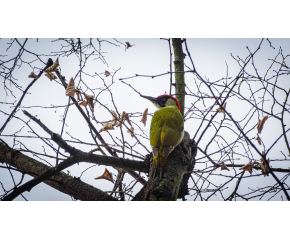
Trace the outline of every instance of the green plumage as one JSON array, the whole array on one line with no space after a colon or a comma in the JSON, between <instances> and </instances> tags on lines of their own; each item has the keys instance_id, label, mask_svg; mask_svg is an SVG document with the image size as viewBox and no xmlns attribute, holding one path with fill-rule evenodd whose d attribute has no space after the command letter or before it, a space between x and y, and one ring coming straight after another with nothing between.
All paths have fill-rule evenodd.
<instances>
[{"instance_id":1,"label":"green plumage","mask_svg":"<svg viewBox=\"0 0 290 240\"><path fill-rule=\"evenodd\" d=\"M176 98L171 95L164 94L159 96L156 98L153 97L140 95L142 97L152 102L159 110L155 112L151 121L150 132L150 143L152 147L153 158L153 162L150 173L148 182L154 179L156 170L158 167L160 170L160 174L159 179L162 179L163 176L162 171L166 168L167 164L167 157L182 140L184 135L184 124L183 117L180 111L180 107L178 102ZM150 183L146 192L150 191ZM145 199L147 194L145 194Z\"/></svg>"},{"instance_id":2,"label":"green plumage","mask_svg":"<svg viewBox=\"0 0 290 240\"><path fill-rule=\"evenodd\" d=\"M157 166L161 166L161 169L166 168L167 158L170 153L182 141L184 133L183 128L184 130L184 123L183 118L177 106L176 105L166 106L155 112L151 122L150 133L150 143L152 147L154 159L153 162L153 168L155 172Z\"/></svg>"}]
</instances>

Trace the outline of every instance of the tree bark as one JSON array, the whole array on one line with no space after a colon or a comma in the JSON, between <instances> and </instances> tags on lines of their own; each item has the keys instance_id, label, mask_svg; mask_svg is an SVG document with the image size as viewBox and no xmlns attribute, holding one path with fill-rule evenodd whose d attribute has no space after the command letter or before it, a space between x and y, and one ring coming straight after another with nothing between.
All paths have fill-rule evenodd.
<instances>
[{"instance_id":1,"label":"tree bark","mask_svg":"<svg viewBox=\"0 0 290 240\"><path fill-rule=\"evenodd\" d=\"M101 156L85 153L68 145L59 135L52 132L43 125L40 121L25 111L23 112L45 129L51 136L52 140L56 142L59 146L71 154L69 159L55 167L51 168L21 153L10 148L4 144L0 142L0 160L34 177L34 183L32 183L31 188L22 185L19 189L25 187L26 191L30 189L37 184L43 181L54 188L68 194L76 199L85 200L117 200L96 188L84 183L77 178L73 178L60 171L78 162L87 162L96 163L109 166L118 167L130 171L136 171L148 172L149 164L145 162L135 161L115 157ZM159 200L177 200L177 198L184 198L188 193L188 188L187 184L192 170L195 164L195 159L197 147L194 141L190 139L189 135L186 131L184 138L181 144L175 148L173 152L169 155L167 162L166 176L160 181L156 180L146 184L135 197L133 200L148 200L152 201ZM181 39L173 39L172 43L174 51L175 59L174 63L175 67L175 72L180 72L175 74L176 97L179 102L182 115L184 115L185 83L184 82L184 54L182 50L182 43ZM153 185L149 193L145 193L147 184ZM58 76L65 86L63 77L57 72ZM17 193L17 188L12 192ZM82 115L86 118L85 114ZM8 196L12 199L12 196Z\"/></svg>"},{"instance_id":2,"label":"tree bark","mask_svg":"<svg viewBox=\"0 0 290 240\"><path fill-rule=\"evenodd\" d=\"M116 201L115 198L105 193L99 189L92 186L82 181L78 178L72 177L67 174L63 172L59 172L46 180L44 180L44 184L45 183L53 188L69 195L76 199L84 201ZM53 168L50 167L38 161L33 159L18 151L12 149L4 144L5 143L0 142L0 161L16 168L20 171L29 175L35 178L47 172Z\"/></svg>"},{"instance_id":3,"label":"tree bark","mask_svg":"<svg viewBox=\"0 0 290 240\"><path fill-rule=\"evenodd\" d=\"M167 161L166 177L162 178L160 182L155 177L155 181L151 183L147 182L148 183L135 195L134 201L141 201L145 200L152 201L174 201L178 198L184 198L188 193L188 180L193 169L195 164L195 158L197 151L197 147L194 140L191 140L189 134L185 131L185 135L181 144L174 149L172 153L168 156ZM147 185L148 184L152 184L151 190L149 193L145 193Z\"/></svg>"},{"instance_id":4,"label":"tree bark","mask_svg":"<svg viewBox=\"0 0 290 240\"><path fill-rule=\"evenodd\" d=\"M168 156L167 161L166 177L162 178L160 182L156 178L147 183L138 193L133 200L139 201L143 200L156 201L162 200L173 201L178 199L176 198L184 198L188 193L188 180L195 164L195 159L197 148L195 141L190 139L189 134L185 132L184 138L181 144L174 149L172 153ZM172 41L174 52L175 62L174 60L175 72L175 89L176 97L180 105L181 114L184 115L185 95L184 66L184 59L185 55L182 49L182 40L174 38Z\"/></svg>"},{"instance_id":5,"label":"tree bark","mask_svg":"<svg viewBox=\"0 0 290 240\"><path fill-rule=\"evenodd\" d=\"M63 172L59 172L43 182L55 189L67 194L77 199L85 201L116 201L115 198L92 186L88 184L83 182L78 178L72 177L67 174ZM31 176L35 178L47 172L52 169L52 168L30 157L25 155L18 151L12 149L4 144L5 143L0 142L0 161L6 163Z\"/></svg>"},{"instance_id":6,"label":"tree bark","mask_svg":"<svg viewBox=\"0 0 290 240\"><path fill-rule=\"evenodd\" d=\"M184 60L185 54L183 53L182 44L182 40L179 38L174 38L173 37L172 42L174 53L174 60L175 72L181 72L179 73L175 73L175 89L176 97L180 105L180 110L182 114L183 115L184 115L185 97L185 89L184 70Z\"/></svg>"}]
</instances>

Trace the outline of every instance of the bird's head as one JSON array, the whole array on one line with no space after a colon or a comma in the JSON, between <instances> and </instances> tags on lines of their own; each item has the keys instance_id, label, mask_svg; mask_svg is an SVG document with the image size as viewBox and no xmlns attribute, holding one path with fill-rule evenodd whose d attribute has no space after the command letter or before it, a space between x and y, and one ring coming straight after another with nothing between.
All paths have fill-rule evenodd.
<instances>
[{"instance_id":1,"label":"bird's head","mask_svg":"<svg viewBox=\"0 0 290 240\"><path fill-rule=\"evenodd\" d=\"M153 97L140 95L142 97L147 99L153 103L158 109L160 109L164 107L172 106L176 106L179 110L180 112L180 106L178 100L171 95L164 94L166 95L161 95L156 98Z\"/></svg>"}]
</instances>

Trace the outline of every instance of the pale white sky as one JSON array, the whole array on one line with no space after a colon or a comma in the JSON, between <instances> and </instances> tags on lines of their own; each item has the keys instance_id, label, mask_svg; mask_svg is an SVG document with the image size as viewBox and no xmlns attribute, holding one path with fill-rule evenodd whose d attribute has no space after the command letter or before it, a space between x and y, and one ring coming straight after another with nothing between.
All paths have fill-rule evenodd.
<instances>
[{"instance_id":1,"label":"pale white sky","mask_svg":"<svg viewBox=\"0 0 290 240\"><path fill-rule=\"evenodd\" d=\"M130 40L126 37L144 38L153 37L222 38L232 38L227 40L221 39L194 39L195 44L190 49L194 61L201 75L216 79L225 74L225 61L231 66L228 70L235 74L235 62L229 61L231 53L245 57L247 53L246 46L255 48L260 40L244 38L253 38L270 37L276 49L282 44L286 55L289 39L273 39L273 37L290 38L287 27L289 7L287 1L279 0L274 2L246 0L242 2L230 1L178 1L178 5L171 1L146 1L141 5L135 1L106 1L100 2L82 1L75 4L71 2L53 0L45 5L35 1L6 1L1 3L1 37L53 37L57 36L86 37L122 37L137 45L125 53L131 53L143 51L143 55L130 58L129 67L124 68L124 56L118 64L113 64L114 59L120 58L123 50L113 57L109 50L107 58L110 68L123 68L115 78L126 77L132 73L147 74L154 74L154 66L160 67L159 73L168 68L168 53L166 44L156 39L154 45L162 46L163 54L156 55L149 45L142 49L136 47L141 45L140 40ZM239 234L237 238L243 238L245 233L253 238L286 238L288 223L286 218L289 214L289 207L280 202L275 204L258 202L249 204L210 203L205 204L194 202L176 205L172 203L151 204L150 209L143 203L131 203L129 207L121 207L112 203L87 203L77 204L66 202L34 202L23 205L19 202L13 204L14 211L11 215L11 205L3 205L0 222L3 229L1 236L19 238L28 235L31 240L41 235L45 240L55 236L73 239L85 238L89 239L96 236L117 238L129 228L131 233L125 233L126 238L148 238L148 234L139 236L141 231L152 222L152 212L157 213L163 221L159 221L157 229L150 228L150 234L164 237L177 238L192 236L197 237L216 238L218 232L225 237ZM39 89L41 85L45 90L39 93L37 100L49 96L52 104L67 103L61 88L52 86L48 80L43 79L34 89ZM70 198L41 183L33 189L29 195L29 199L62 200L70 200ZM124 95L134 96L134 101L126 101L127 98L119 97L120 108L133 110L138 96L127 87ZM183 221L175 222L175 229L187 229L190 231L159 231L168 227L167 223L172 220L173 212ZM138 81L138 91L160 94L156 89L146 89L148 84L141 77ZM74 76L77 65L66 68L65 64L74 64L61 61L64 75ZM29 82L26 72L18 77L25 88ZM49 119L61 120L62 110L56 113L52 110ZM277 231L257 231L269 226L269 222L272 229L277 229ZM105 66L101 64L93 71L104 72ZM51 127L60 130L59 123L55 124L45 121ZM7 127L7 131L15 131L14 124ZM154 108L143 101L141 102L153 112ZM0 178L11 178L0 171ZM238 106L227 105L231 112ZM0 88L0 102L4 99ZM2 105L1 110L11 111ZM33 233L39 234L31 234L31 223L33 223ZM27 105L34 100L27 99ZM70 131L75 125L70 124ZM3 120L0 115L0 126ZM236 114L243 109L239 108ZM147 80L150 84L154 81ZM36 130L41 130L34 125ZM25 222L21 216L25 216Z\"/></svg>"},{"instance_id":2,"label":"pale white sky","mask_svg":"<svg viewBox=\"0 0 290 240\"><path fill-rule=\"evenodd\" d=\"M140 97L129 87L118 79L134 76L135 74L144 75L156 75L169 71L169 57L168 42L164 40L149 38L144 39L140 38L117 39L123 41L129 41L133 47L126 50L124 46L117 47L106 43L102 44L102 51L107 63L105 64L99 60L88 62L86 66L86 73L93 76L96 72L103 78L105 70L112 72L120 68L114 77L114 83L111 88L119 112L125 111L129 113L134 112L142 112L149 107L149 113L153 113L156 109L150 102ZM196 68L201 76L213 81L226 77L228 65L228 77L234 78L239 71L238 65L230 55L237 56L243 59L249 54L246 45L253 53L262 39L194 39L188 38L187 43ZM63 87L43 76L33 85L21 106L66 106L68 100ZM169 74L157 78L139 77L124 80L130 84L143 95L157 96L169 91ZM290 52L290 39L270 39L275 50L269 47L269 43L265 40L260 51L255 59L255 63L262 77L270 64L270 59L275 57L281 45L285 55ZM91 142L86 124L74 107L69 110L63 135L65 139L70 139L66 132L78 139ZM64 109L42 109L38 107L33 107L25 110L41 119L45 125L55 132L60 132L62 125L61 121ZM31 200L69 200L70 197L48 187L41 183L26 196ZM113 184L104 180L92 180L102 174L105 167L92 167L82 176L82 180L105 191L110 191ZM61 73L68 79L75 76L79 69L77 57L60 57ZM40 41L30 40L26 47L32 51L47 53L58 50L55 43L50 44L51 39L41 39ZM237 121L242 119L248 111L241 101L228 100L227 109ZM277 138L281 133L280 126L275 123L272 126L270 118L264 128L270 127L266 130L271 132L261 136L267 148L273 143L273 139ZM102 80L98 77L91 77L83 74L81 79L98 93L98 88L103 87ZM31 80L27 77L32 70L24 66L17 74L19 84L25 89ZM109 111L95 104L95 115L99 121L108 121L112 119ZM21 128L22 123L13 118L2 134L10 134ZM185 122L185 129L193 137L199 125L196 120L191 119ZM285 144L280 140L276 150L269 155L270 159L282 157L280 151L287 153ZM103 92L97 97L100 101L107 104L108 109L114 109L109 92ZM43 142L36 140L24 141L27 147L43 152ZM90 164L79 164L68 169L70 173L79 176ZM196 92L193 75L186 73L186 84L192 91ZM14 97L6 96L2 86L0 92L0 101L14 102ZM2 178L7 180L7 186L13 186L9 173L0 169ZM200 147L205 146L212 136L209 130L200 143ZM147 127L135 128L136 134L141 134L141 130L148 133L151 119L149 116ZM40 136L48 137L46 133L35 124L31 124ZM186 96L186 106L189 107L191 103L197 100L193 97ZM126 141L134 145L135 141L124 131ZM1 110L10 113L12 109L7 105L1 105ZM116 137L121 138L119 130L109 132ZM89 151L94 147L88 146L81 146L82 151ZM139 146L134 148L142 153L147 154L146 150ZM149 141L141 138L145 146L150 149ZM103 79L109 85L112 81L111 76ZM4 54L5 44L1 41L1 54ZM224 180L218 176L214 181L218 184ZM15 97L20 97L21 92L14 90ZM4 138L12 146L13 138ZM186 65L192 67L187 56L185 60ZM2 113L1 118L1 127L6 118ZM27 119L20 110L17 116ZM102 133L104 138L110 141L108 134ZM247 190L248 185L244 184L239 188ZM131 178L127 175L124 181L131 182ZM265 181L265 179L260 177L254 182ZM285 83L281 83L284 87L290 84L285 79ZM222 114L215 119L219 122L222 118ZM255 137L255 133L250 133L249 138ZM209 148L209 152L215 152L215 148ZM138 124L140 120L134 118L133 121ZM199 151L197 158L204 156ZM270 176L267 180L271 184L272 180ZM228 136L227 141L235 139ZM101 129L101 123L95 127ZM20 133L27 133L27 128ZM45 146L46 152L51 151ZM44 62L48 57L42 57ZM79 80L79 76L76 80L76 86ZM115 174L115 169L109 168ZM199 108L205 107L200 103ZM87 91L83 85L82 90ZM17 200L23 200L19 196ZM254 119L256 124L257 115ZM209 101L207 107L211 106ZM200 167L197 163L196 168Z\"/></svg>"}]
</instances>

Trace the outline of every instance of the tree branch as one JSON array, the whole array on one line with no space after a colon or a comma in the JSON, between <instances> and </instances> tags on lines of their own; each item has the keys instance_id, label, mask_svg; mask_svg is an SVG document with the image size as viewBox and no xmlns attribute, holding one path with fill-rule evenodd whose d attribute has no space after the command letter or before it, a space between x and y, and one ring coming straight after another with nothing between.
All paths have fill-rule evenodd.
<instances>
[{"instance_id":1,"label":"tree branch","mask_svg":"<svg viewBox=\"0 0 290 240\"><path fill-rule=\"evenodd\" d=\"M43 72L44 71L53 64L53 62L51 58L49 58L46 66L42 69L38 75L38 78L33 80L27 87L23 93L23 94L15 107L3 125L0 130L0 134L2 133L5 128L7 124L10 120L18 108L20 106L23 99L27 92L30 88L42 74Z\"/></svg>"},{"instance_id":2,"label":"tree branch","mask_svg":"<svg viewBox=\"0 0 290 240\"><path fill-rule=\"evenodd\" d=\"M83 182L78 178L72 177L65 173L60 170L58 171L54 168L52 168L18 151L12 149L0 141L0 157L1 162L4 162L33 177L36 178L42 179L42 181L53 188L69 195L77 199L85 201L112 201L117 199L112 197L100 190L88 184ZM16 196L18 196L23 189L22 184L21 188L17 188L12 192L16 192L12 195L7 195L4 200L13 200ZM34 182L29 181L30 183L25 186L26 190L31 189ZM43 174L49 172L53 174L49 177L44 178Z\"/></svg>"},{"instance_id":3,"label":"tree branch","mask_svg":"<svg viewBox=\"0 0 290 240\"><path fill-rule=\"evenodd\" d=\"M106 149L112 156L118 157L118 155L111 149L107 146L107 144L100 134L96 129L81 107L80 107L75 99L76 98L70 97L71 99L74 103L77 108L88 124L89 126L96 135L98 139L99 139ZM140 178L140 177L137 173L130 169L126 169L128 168L124 169L127 172L138 181L142 184L144 185L147 182L142 178ZM64 77L62 77L59 71L55 71L55 72L62 83L65 89L67 88L67 84Z\"/></svg>"}]
</instances>

